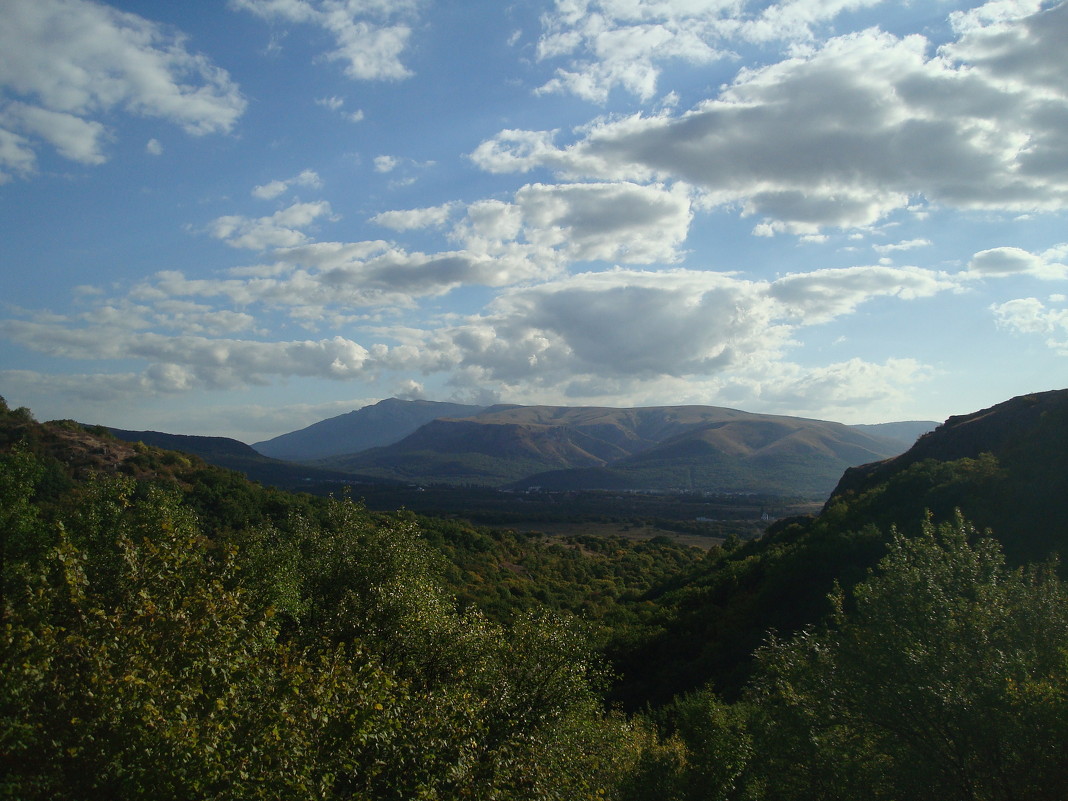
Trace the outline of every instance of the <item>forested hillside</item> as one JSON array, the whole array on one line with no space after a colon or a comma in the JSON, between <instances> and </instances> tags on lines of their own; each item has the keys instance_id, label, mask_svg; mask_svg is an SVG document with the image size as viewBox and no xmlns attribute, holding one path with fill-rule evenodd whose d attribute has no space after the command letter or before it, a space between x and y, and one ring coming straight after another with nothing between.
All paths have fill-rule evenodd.
<instances>
[{"instance_id":1,"label":"forested hillside","mask_svg":"<svg viewBox=\"0 0 1068 801\"><path fill-rule=\"evenodd\" d=\"M657 540L641 543L580 537L561 542L404 513L376 514L345 498L319 499L259 487L186 455L125 443L72 423L37 424L28 410L0 407L0 657L0 797L26 799L216 798L514 799L1059 799L1068 775L1068 593L1054 566L1031 562L1064 544L1065 492L1041 506L1047 528L1016 536L1008 563L1000 545L951 511L926 522L924 498L968 509L969 499L1006 506L1036 478L1064 435L1063 395L1029 401L1037 410L1007 442L1033 436L1033 464L1014 451L941 460L929 440L925 457L841 491L820 517L782 521L752 544L730 541L705 553ZM1042 486L1057 492L1064 473Z\"/></svg>"},{"instance_id":2,"label":"forested hillside","mask_svg":"<svg viewBox=\"0 0 1068 801\"><path fill-rule=\"evenodd\" d=\"M664 621L637 648L631 645L618 657L625 677L621 697L631 703L643 703L651 697L662 701L711 680L730 697L739 692L751 676L752 654L772 629L786 636L815 623L832 611L828 596L838 586L848 589L863 579L886 553L894 528L908 536L918 536L929 514L937 522L952 521L958 509L982 531L991 530L1013 566L1059 558L1063 575L1068 537L1068 390L1016 398L972 415L952 418L899 457L848 471L820 516L778 520L763 537L730 551L716 550L676 585L667 588L658 599Z\"/></svg>"}]
</instances>

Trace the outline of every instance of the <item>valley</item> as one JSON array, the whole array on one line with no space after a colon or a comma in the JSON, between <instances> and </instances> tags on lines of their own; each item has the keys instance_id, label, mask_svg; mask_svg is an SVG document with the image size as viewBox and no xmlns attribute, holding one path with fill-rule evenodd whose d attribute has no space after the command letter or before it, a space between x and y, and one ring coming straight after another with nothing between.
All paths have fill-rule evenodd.
<instances>
[{"instance_id":1,"label":"valley","mask_svg":"<svg viewBox=\"0 0 1068 801\"><path fill-rule=\"evenodd\" d=\"M534 781L544 797L601 797L629 801L702 798L710 789L732 801L809 798L829 781L837 798L855 798L862 787L890 800L936 787L939 797L964 799L978 785L987 799L1055 799L1067 776L1059 753L1068 724L1068 586L1064 581L1068 508L1068 390L1022 396L943 422L898 456L845 469L828 498L745 492L529 489L381 481L270 459L233 440L113 431L69 421L36 422L29 410L0 407L0 608L6 621L0 648L11 670L0 684L0 723L20 735L0 762L20 798L64 797L72 775L93 777L113 798L127 778L149 788L162 776L198 796L214 781L232 787L297 788L318 781L336 798L356 787L367 798L415 797L427 786L443 797L528 795ZM273 482L256 483L208 459L262 470ZM248 747L275 757L233 772ZM937 723L949 750L923 740ZM758 439L767 421L728 442ZM320 494L283 489L291 480ZM946 772L964 754L963 775Z\"/></svg>"}]
</instances>

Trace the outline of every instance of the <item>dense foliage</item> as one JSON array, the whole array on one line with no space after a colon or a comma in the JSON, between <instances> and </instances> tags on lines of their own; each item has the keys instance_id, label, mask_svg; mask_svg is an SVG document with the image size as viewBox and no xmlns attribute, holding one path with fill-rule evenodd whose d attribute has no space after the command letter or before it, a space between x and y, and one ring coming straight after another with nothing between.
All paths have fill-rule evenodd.
<instances>
[{"instance_id":1,"label":"dense foliage","mask_svg":"<svg viewBox=\"0 0 1068 801\"><path fill-rule=\"evenodd\" d=\"M584 635L574 622L546 613L524 615L504 629L477 612L459 614L434 576L434 555L407 522L385 527L349 501L331 502L322 525L298 521L288 533L268 525L243 532L242 548L211 541L176 493L123 478L91 480L72 513L53 525L41 525L27 499L31 458L17 452L5 459L3 507L21 538L5 563L2 654L5 668L0 697L0 764L7 798L119 798L152 795L169 798L344 797L395 798L485 797L576 798L607 788L629 732L621 719L602 713L598 670Z\"/></svg>"},{"instance_id":2,"label":"dense foliage","mask_svg":"<svg viewBox=\"0 0 1068 801\"><path fill-rule=\"evenodd\" d=\"M774 641L758 653L758 678L750 693L756 716L755 735L767 743L759 769L775 780L777 798L831 798L1060 799L1068 782L1068 729L1068 593L1049 567L1008 570L996 541L976 537L975 530L961 519L936 527L928 521L917 538L894 537L877 573L858 585L849 596L839 590L832 598L834 613L828 626L804 631L788 641Z\"/></svg>"},{"instance_id":3,"label":"dense foliage","mask_svg":"<svg viewBox=\"0 0 1068 801\"><path fill-rule=\"evenodd\" d=\"M1039 432L1022 431L1000 457L988 452L947 460L928 458L912 462L859 489L834 496L819 516L784 519L772 525L763 537L734 548L714 549L657 598L661 626L637 634L634 647L617 658L626 678L618 696L630 704L650 699L660 703L711 680L732 700L752 675L752 655L770 629L785 637L833 613L828 597L837 585L850 590L886 554L895 526L906 536L919 536L928 513L940 520L951 520L960 509L980 530L992 529L1012 566L1058 557L1063 578L1068 548L1068 412L1042 415ZM1030 442L1032 459L1027 459L1019 442Z\"/></svg>"},{"instance_id":4,"label":"dense foliage","mask_svg":"<svg viewBox=\"0 0 1068 801\"><path fill-rule=\"evenodd\" d=\"M0 458L0 798L23 799L133 798L596 799L683 801L702 799L1055 799L1068 781L1068 592L1054 564L1016 566L960 516L938 523L922 516L899 529L887 526L869 489L814 520L784 522L758 543L731 542L702 554L669 543L580 538L560 543L405 513L377 514L348 499L319 500L261 489L179 455L143 448L117 454L104 438L88 444L106 451L92 467L57 443L84 430L35 424L27 411L0 408ZM968 487L1006 481L997 463L921 464L892 481ZM608 698L625 698L629 713L613 710ZM870 523L856 504L870 504Z\"/></svg>"}]
</instances>

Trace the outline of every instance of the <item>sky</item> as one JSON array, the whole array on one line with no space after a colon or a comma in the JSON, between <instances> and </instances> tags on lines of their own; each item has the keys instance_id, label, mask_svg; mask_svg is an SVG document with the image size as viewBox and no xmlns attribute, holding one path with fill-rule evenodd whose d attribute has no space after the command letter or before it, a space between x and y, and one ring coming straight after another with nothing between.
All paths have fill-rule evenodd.
<instances>
[{"instance_id":1,"label":"sky","mask_svg":"<svg viewBox=\"0 0 1068 801\"><path fill-rule=\"evenodd\" d=\"M39 418L259 441L391 397L479 403L627 406L702 404L855 423L941 419L1068 383L1068 2L929 0L204 0L189 1L0 0L0 395Z\"/></svg>"}]
</instances>

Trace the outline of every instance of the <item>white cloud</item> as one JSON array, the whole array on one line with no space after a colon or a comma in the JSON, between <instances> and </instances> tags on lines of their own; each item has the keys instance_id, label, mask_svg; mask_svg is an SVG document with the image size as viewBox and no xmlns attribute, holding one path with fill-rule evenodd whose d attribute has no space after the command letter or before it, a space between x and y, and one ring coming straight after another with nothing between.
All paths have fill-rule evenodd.
<instances>
[{"instance_id":1,"label":"white cloud","mask_svg":"<svg viewBox=\"0 0 1068 801\"><path fill-rule=\"evenodd\" d=\"M315 103L332 111L338 111L344 106L344 99L337 96L330 96L328 97L316 99Z\"/></svg>"},{"instance_id":2,"label":"white cloud","mask_svg":"<svg viewBox=\"0 0 1068 801\"><path fill-rule=\"evenodd\" d=\"M952 13L950 20L961 35L959 41L942 48L945 56L982 72L1009 90L1022 89L1029 92L1038 87L1050 90L1051 96L1063 98L1068 80L1068 65L1060 52L1068 32L1068 10L1063 3L1050 3L1039 0L995 0L973 9Z\"/></svg>"},{"instance_id":3,"label":"white cloud","mask_svg":"<svg viewBox=\"0 0 1068 801\"><path fill-rule=\"evenodd\" d=\"M316 99L315 103L328 109L335 112L339 112L347 119L352 122L361 122L364 118L364 113L362 109L357 109L351 112L340 112L344 104L344 98L336 96L330 96L328 97Z\"/></svg>"},{"instance_id":4,"label":"white cloud","mask_svg":"<svg viewBox=\"0 0 1068 801\"><path fill-rule=\"evenodd\" d=\"M9 0L4 5L4 23L0 29L0 100L7 100L0 118L0 166L25 174L34 167L28 156L41 140L53 146L65 158L92 166L107 160L103 145L111 136L98 117L120 110L135 115L165 119L196 135L231 131L247 104L228 74L201 55L188 52L184 37L139 16L83 0Z\"/></svg>"},{"instance_id":5,"label":"white cloud","mask_svg":"<svg viewBox=\"0 0 1068 801\"><path fill-rule=\"evenodd\" d=\"M877 5L884 0L785 0L768 6L757 15L726 21L720 29L748 41L761 42L780 40L804 41L814 38L816 27L831 21L843 13Z\"/></svg>"},{"instance_id":6,"label":"white cloud","mask_svg":"<svg viewBox=\"0 0 1068 801\"><path fill-rule=\"evenodd\" d=\"M208 227L209 234L233 247L260 250L277 247L291 247L305 242L308 237L301 229L307 228L320 217L331 215L330 203L319 201L318 202L296 203L267 217L251 218L238 215L228 215L217 218Z\"/></svg>"},{"instance_id":7,"label":"white cloud","mask_svg":"<svg viewBox=\"0 0 1068 801\"><path fill-rule=\"evenodd\" d=\"M177 299L168 299L155 304L152 310L152 321L157 326L187 334L213 336L230 335L254 330L256 326L255 318L246 312L239 312L227 309L217 309L211 306Z\"/></svg>"},{"instance_id":8,"label":"white cloud","mask_svg":"<svg viewBox=\"0 0 1068 801\"><path fill-rule=\"evenodd\" d=\"M980 251L973 255L967 267L968 273L971 277L1005 277L1025 274L1048 280L1059 280L1068 278L1068 265L1056 262L1051 259L1068 255L1060 249L1052 249L1045 254L1037 255L1016 247L999 247Z\"/></svg>"},{"instance_id":9,"label":"white cloud","mask_svg":"<svg viewBox=\"0 0 1068 801\"><path fill-rule=\"evenodd\" d=\"M877 296L892 296L907 300L929 297L944 291L959 289L959 281L952 276L916 267L895 267L879 265L845 268L816 270L811 272L787 275L772 282L769 288L770 295L780 302L788 316L808 324L823 322L853 311L860 303Z\"/></svg>"},{"instance_id":10,"label":"white cloud","mask_svg":"<svg viewBox=\"0 0 1068 801\"><path fill-rule=\"evenodd\" d=\"M496 200L479 201L468 206L467 216L454 227L451 237L473 252L500 255L519 248L530 255L562 266L574 261L606 261L629 264L672 263L680 258L679 247L686 239L692 215L689 188L681 184L670 187L619 182L614 183L556 184L528 184L517 190L512 203Z\"/></svg>"},{"instance_id":11,"label":"white cloud","mask_svg":"<svg viewBox=\"0 0 1068 801\"><path fill-rule=\"evenodd\" d=\"M230 0L233 7L249 11L264 19L317 26L329 32L334 39L336 48L326 54L326 59L340 61L347 76L359 80L403 79L412 75L400 60L412 31L408 21L414 19L419 3L414 0L392 0L388 2L345 0Z\"/></svg>"},{"instance_id":12,"label":"white cloud","mask_svg":"<svg viewBox=\"0 0 1068 801\"><path fill-rule=\"evenodd\" d=\"M683 185L669 191L660 186L643 186L622 182L560 185L529 184L516 192L516 204L521 212L527 240L537 247L562 247L569 260L587 261L592 260L618 261L631 264L677 261L676 249L686 238L692 216L688 191Z\"/></svg>"},{"instance_id":13,"label":"white cloud","mask_svg":"<svg viewBox=\"0 0 1068 801\"><path fill-rule=\"evenodd\" d=\"M288 182L280 180L275 180L265 184L254 187L250 194L260 199L272 199L284 193L288 187Z\"/></svg>"},{"instance_id":14,"label":"white cloud","mask_svg":"<svg viewBox=\"0 0 1068 801\"><path fill-rule=\"evenodd\" d=\"M36 161L36 155L29 142L26 138L0 127L0 184L7 182L11 176L2 170L13 171L21 175L26 175L33 171Z\"/></svg>"},{"instance_id":15,"label":"white cloud","mask_svg":"<svg viewBox=\"0 0 1068 801\"><path fill-rule=\"evenodd\" d=\"M0 125L42 139L50 144L65 158L87 165L97 165L107 161L102 149L107 136L105 127L99 122L88 120L70 113L54 111L16 101L10 103L0 111Z\"/></svg>"},{"instance_id":16,"label":"white cloud","mask_svg":"<svg viewBox=\"0 0 1068 801\"><path fill-rule=\"evenodd\" d=\"M173 336L106 326L70 327L53 324L9 320L0 322L0 333L35 351L55 357L83 360L121 359L147 362L140 381L157 391L176 392L200 388L220 389L262 384L272 377L313 377L343 380L359 377L371 368L373 359L367 349L352 340L339 336L318 340L294 341L258 341L187 335Z\"/></svg>"},{"instance_id":17,"label":"white cloud","mask_svg":"<svg viewBox=\"0 0 1068 801\"><path fill-rule=\"evenodd\" d=\"M385 211L372 217L371 221L379 225L398 231L403 231L431 227L437 227L444 226L456 205L450 203L437 206L417 209Z\"/></svg>"},{"instance_id":18,"label":"white cloud","mask_svg":"<svg viewBox=\"0 0 1068 801\"><path fill-rule=\"evenodd\" d=\"M927 247L932 244L930 240L918 238L917 239L905 240L895 243L880 245L873 245L872 248L877 252L884 255L898 251L905 251L923 247Z\"/></svg>"},{"instance_id":19,"label":"white cloud","mask_svg":"<svg viewBox=\"0 0 1068 801\"><path fill-rule=\"evenodd\" d=\"M558 131L528 131L512 129L504 129L492 138L481 143L469 157L481 168L492 173L527 172L539 166L546 166L567 173L570 160L569 154L558 149L553 141Z\"/></svg>"},{"instance_id":20,"label":"white cloud","mask_svg":"<svg viewBox=\"0 0 1068 801\"><path fill-rule=\"evenodd\" d=\"M777 298L775 283L748 280L721 273L678 270L651 272L619 269L607 272L578 274L534 286L508 289L484 311L454 326L425 331L390 332L401 344L382 357L383 366L431 373L444 371L460 397L493 386L501 398L527 403L617 403L622 396L632 403L705 403L711 398L752 410L867 420L907 403L910 386L930 378L933 370L911 358L890 358L879 364L856 358L821 366L801 366L786 357L801 329L820 320L797 317L797 305ZM858 287L838 283L844 302L829 297L836 284L824 277L828 293L821 305L846 315L860 302ZM876 280L866 297L892 293Z\"/></svg>"},{"instance_id":21,"label":"white cloud","mask_svg":"<svg viewBox=\"0 0 1068 801\"><path fill-rule=\"evenodd\" d=\"M879 363L854 358L846 361L816 367L800 365L786 361L772 363L729 378L718 388L718 393L742 408L794 415L809 416L849 423L869 423L895 415L895 409L907 407L915 386L930 379L935 373L933 368L910 358L891 358Z\"/></svg>"},{"instance_id":22,"label":"white cloud","mask_svg":"<svg viewBox=\"0 0 1068 801\"><path fill-rule=\"evenodd\" d=\"M739 208L743 216L756 216L755 234L817 234L826 227L867 227L896 210L914 207L919 196L948 207L1024 211L1063 209L1068 205L1068 87L1059 45L1046 41L1066 28L1068 2L1035 15L962 30L958 41L931 55L929 42L917 34L902 39L875 29L838 37L767 67L743 69L719 95L678 116L664 112L594 121L572 145L556 145L556 132L505 130L480 145L471 156L477 165L490 172L522 172L546 166L565 179L652 181L681 179L702 190L706 207Z\"/></svg>"},{"instance_id":23,"label":"white cloud","mask_svg":"<svg viewBox=\"0 0 1068 801\"><path fill-rule=\"evenodd\" d=\"M781 365L800 328L853 312L862 301L885 294L911 300L957 286L940 275L912 268L906 270L872 267L821 271L807 275L789 276L774 282L751 281L723 273L682 270L651 272L618 269L599 273L584 273L533 286L505 290L482 314L452 328L429 333L417 349L429 362L446 362L468 381L500 382L532 392L557 385L565 394L602 379L633 385L650 380L719 377L723 381L763 374L772 365ZM888 368L919 372L917 364L903 360Z\"/></svg>"},{"instance_id":24,"label":"white cloud","mask_svg":"<svg viewBox=\"0 0 1068 801\"><path fill-rule=\"evenodd\" d=\"M382 173L388 173L395 169L398 165L399 161L396 157L385 155L379 155L374 158L373 162L376 171Z\"/></svg>"},{"instance_id":25,"label":"white cloud","mask_svg":"<svg viewBox=\"0 0 1068 801\"><path fill-rule=\"evenodd\" d=\"M146 151L148 154L158 156L164 152L163 144L157 139L151 137L146 144Z\"/></svg>"},{"instance_id":26,"label":"white cloud","mask_svg":"<svg viewBox=\"0 0 1068 801\"><path fill-rule=\"evenodd\" d=\"M577 261L612 261L634 265L678 261L678 248L686 238L692 215L688 188L682 184L669 188L621 182L553 185L532 184L521 187L515 194L513 204L495 200L474 202L451 232L451 238L463 245L467 253L498 257L523 252L530 258L541 258L556 264ZM398 231L445 225L459 205L451 203L433 207L382 212L371 221Z\"/></svg>"},{"instance_id":27,"label":"white cloud","mask_svg":"<svg viewBox=\"0 0 1068 801\"><path fill-rule=\"evenodd\" d=\"M406 379L396 385L390 396L405 400L421 400L427 398L425 387L419 382L412 379Z\"/></svg>"},{"instance_id":28,"label":"white cloud","mask_svg":"<svg viewBox=\"0 0 1068 801\"><path fill-rule=\"evenodd\" d=\"M1046 345L1061 355L1068 356L1068 309L1049 308L1041 301L1033 297L1012 300L999 304L992 305L991 309L999 326L1017 333L1035 335L1046 335Z\"/></svg>"},{"instance_id":29,"label":"white cloud","mask_svg":"<svg viewBox=\"0 0 1068 801\"><path fill-rule=\"evenodd\" d=\"M354 243L320 242L273 249L270 263L232 270L230 279L190 279L175 271L162 272L132 289L131 296L139 301L157 303L169 298L219 298L244 307L256 303L267 309L281 309L291 317L311 324L322 323L333 315L371 308L411 308L419 297L442 295L462 285L506 286L523 281L543 279L560 271L557 259L526 246L502 246L493 254L467 249L430 253L410 252L380 240ZM244 226L219 232L261 243L267 233L278 238L300 237L302 233L279 227L273 217L253 222L244 218L222 218L229 224L232 219L243 221Z\"/></svg>"},{"instance_id":30,"label":"white cloud","mask_svg":"<svg viewBox=\"0 0 1068 801\"><path fill-rule=\"evenodd\" d=\"M882 0L789 0L768 6L756 14L747 12L741 0L557 0L554 11L542 16L543 30L537 49L538 60L568 58L567 66L558 69L554 78L538 89L542 92L568 92L593 102L604 103L612 90L618 88L644 100L654 97L662 66L674 60L703 64L733 56L729 47L732 41L809 40L815 26L833 19L843 12L877 4Z\"/></svg>"},{"instance_id":31,"label":"white cloud","mask_svg":"<svg viewBox=\"0 0 1068 801\"><path fill-rule=\"evenodd\" d=\"M408 253L385 242L313 243L274 251L276 266L228 279L188 279L178 272L162 272L121 299L86 294L87 311L75 320L56 316L0 322L0 335L51 357L81 360L132 360L145 365L140 372L124 374L119 384L131 392L157 394L246 387L295 376L363 380L388 370L404 375L446 373L459 395L494 386L503 397L557 402L600 401L614 397L671 397L705 403L700 394L744 401L748 408L799 414L831 408L862 414L927 375L928 368L908 359L890 359L880 365L854 359L830 365L802 367L786 358L804 327L849 314L870 297L895 296L907 301L954 287L944 275L915 268L860 267L786 276L770 283L712 271L619 269L562 276L553 261L539 262L507 250L495 257L460 251L431 254ZM299 342L233 338L244 331L263 338L256 321L261 311L280 307L297 320L323 324L362 305L410 303L411 298L475 283L505 288L482 314L422 329L361 325L364 340L336 336ZM487 231L502 231L513 206L501 203L482 223ZM490 201L471 210L477 215Z\"/></svg>"},{"instance_id":32,"label":"white cloud","mask_svg":"<svg viewBox=\"0 0 1068 801\"><path fill-rule=\"evenodd\" d=\"M293 178L286 180L275 180L263 185L255 186L251 193L254 197L261 199L273 199L287 191L290 187L297 186L306 188L319 189L323 186L322 180L314 170L306 169Z\"/></svg>"}]
</instances>

